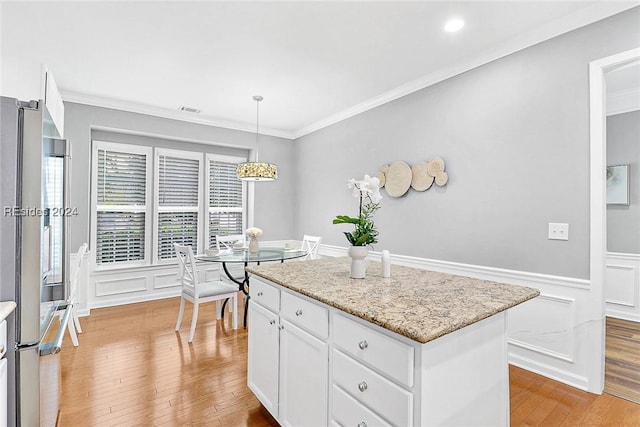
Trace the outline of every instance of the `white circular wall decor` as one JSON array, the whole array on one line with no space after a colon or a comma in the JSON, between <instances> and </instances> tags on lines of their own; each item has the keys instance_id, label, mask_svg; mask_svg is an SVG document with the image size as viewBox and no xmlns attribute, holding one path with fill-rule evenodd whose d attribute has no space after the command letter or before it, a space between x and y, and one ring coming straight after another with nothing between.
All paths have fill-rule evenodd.
<instances>
[{"instance_id":1,"label":"white circular wall decor","mask_svg":"<svg viewBox=\"0 0 640 427\"><path fill-rule=\"evenodd\" d=\"M409 190L412 180L412 171L408 164L402 161L396 161L391 164L388 170L385 174L386 181L385 188L390 197L401 197Z\"/></svg>"},{"instance_id":2,"label":"white circular wall decor","mask_svg":"<svg viewBox=\"0 0 640 427\"><path fill-rule=\"evenodd\" d=\"M439 157L436 157L433 159L428 163L427 170L430 175L434 177L439 176L437 175L445 171L445 164L443 159Z\"/></svg>"},{"instance_id":3,"label":"white circular wall decor","mask_svg":"<svg viewBox=\"0 0 640 427\"><path fill-rule=\"evenodd\" d=\"M379 181L379 188L383 188L385 186L386 180L386 173L389 169L389 165L384 165L380 170L376 176L378 177Z\"/></svg>"},{"instance_id":4,"label":"white circular wall decor","mask_svg":"<svg viewBox=\"0 0 640 427\"><path fill-rule=\"evenodd\" d=\"M428 174L427 170L428 166L428 162L418 162L412 166L412 176L411 187L415 190L420 192L425 191L430 188L434 181L434 177Z\"/></svg>"},{"instance_id":5,"label":"white circular wall decor","mask_svg":"<svg viewBox=\"0 0 640 427\"><path fill-rule=\"evenodd\" d=\"M445 186L448 181L448 175L446 172L442 172L436 176L435 179L435 183L439 186Z\"/></svg>"},{"instance_id":6,"label":"white circular wall decor","mask_svg":"<svg viewBox=\"0 0 640 427\"><path fill-rule=\"evenodd\" d=\"M390 197L402 197L411 187L416 191L423 192L432 187L433 183L441 187L446 185L448 181L448 175L445 171L445 161L440 157L435 157L427 162L417 162L411 167L406 163L402 161L396 161L388 165L382 166L377 174L380 188L385 188Z\"/></svg>"}]
</instances>

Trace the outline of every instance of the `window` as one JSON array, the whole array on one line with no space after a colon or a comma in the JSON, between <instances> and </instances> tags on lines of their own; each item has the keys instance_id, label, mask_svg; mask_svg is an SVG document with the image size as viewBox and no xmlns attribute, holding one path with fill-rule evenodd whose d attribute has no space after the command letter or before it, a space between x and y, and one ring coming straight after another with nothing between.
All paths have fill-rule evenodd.
<instances>
[{"instance_id":1,"label":"window","mask_svg":"<svg viewBox=\"0 0 640 427\"><path fill-rule=\"evenodd\" d=\"M150 170L150 148L100 142L96 142L93 149L93 166L92 193L95 198L95 209L92 213L93 236L95 236L95 253L96 265L131 264L142 264L146 261L149 195L148 186Z\"/></svg>"},{"instance_id":2,"label":"window","mask_svg":"<svg viewBox=\"0 0 640 427\"><path fill-rule=\"evenodd\" d=\"M215 235L222 235L243 234L245 221L244 208L245 193L242 181L237 178L236 167L243 159L211 155L207 155L208 175L207 187L208 205L208 247L216 247Z\"/></svg>"},{"instance_id":3,"label":"window","mask_svg":"<svg viewBox=\"0 0 640 427\"><path fill-rule=\"evenodd\" d=\"M97 269L104 270L122 267L133 267L176 262L174 243L190 245L196 253L200 253L206 248L216 246L215 235L242 234L246 223L246 185L236 177L236 165L247 159L209 153L149 147L100 141L94 141L92 163L92 219L91 240Z\"/></svg>"},{"instance_id":4,"label":"window","mask_svg":"<svg viewBox=\"0 0 640 427\"><path fill-rule=\"evenodd\" d=\"M201 187L201 173L202 153L195 153L172 150L165 150L157 149L156 154L156 197L157 201L156 254L156 260L163 260L176 258L174 243L193 246L194 252L198 252L199 218Z\"/></svg>"}]
</instances>

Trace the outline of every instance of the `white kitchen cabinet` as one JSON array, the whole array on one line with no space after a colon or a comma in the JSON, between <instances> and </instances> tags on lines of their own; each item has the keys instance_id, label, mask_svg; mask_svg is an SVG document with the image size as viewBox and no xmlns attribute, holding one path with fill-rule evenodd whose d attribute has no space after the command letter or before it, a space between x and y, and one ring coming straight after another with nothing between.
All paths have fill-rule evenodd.
<instances>
[{"instance_id":1,"label":"white kitchen cabinet","mask_svg":"<svg viewBox=\"0 0 640 427\"><path fill-rule=\"evenodd\" d=\"M22 101L41 100L45 103L48 115L46 123L54 126L61 138L64 134L64 104L57 85L51 72L46 65L33 61L11 56L3 56L0 77L0 95L18 99Z\"/></svg>"},{"instance_id":2,"label":"white kitchen cabinet","mask_svg":"<svg viewBox=\"0 0 640 427\"><path fill-rule=\"evenodd\" d=\"M280 375L279 382L281 391L280 396L279 421L284 426L307 426L311 427L327 425L328 375L328 344L315 337L285 320L281 318L280 343Z\"/></svg>"},{"instance_id":3,"label":"white kitchen cabinet","mask_svg":"<svg viewBox=\"0 0 640 427\"><path fill-rule=\"evenodd\" d=\"M252 282L249 316L249 385L261 402L283 426L405 426L476 425L509 426L509 400L506 335L506 314L502 312L426 343L420 343L293 291L288 288L254 276Z\"/></svg>"},{"instance_id":4,"label":"white kitchen cabinet","mask_svg":"<svg viewBox=\"0 0 640 427\"><path fill-rule=\"evenodd\" d=\"M278 316L250 299L248 326L249 330L248 345L248 385L264 406L274 417L278 419L278 396L279 340Z\"/></svg>"},{"instance_id":5,"label":"white kitchen cabinet","mask_svg":"<svg viewBox=\"0 0 640 427\"><path fill-rule=\"evenodd\" d=\"M325 308L264 283L254 278L250 290L249 317L248 326L249 330L248 385L267 410L284 426L293 426L297 427L327 425L328 413L328 396L329 348L327 342L321 338L328 336L328 313Z\"/></svg>"}]
</instances>

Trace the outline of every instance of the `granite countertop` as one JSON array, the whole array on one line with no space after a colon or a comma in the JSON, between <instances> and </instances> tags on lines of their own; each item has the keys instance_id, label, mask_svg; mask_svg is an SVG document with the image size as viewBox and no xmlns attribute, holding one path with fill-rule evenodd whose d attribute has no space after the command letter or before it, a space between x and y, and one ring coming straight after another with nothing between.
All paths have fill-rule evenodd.
<instances>
[{"instance_id":1,"label":"granite countertop","mask_svg":"<svg viewBox=\"0 0 640 427\"><path fill-rule=\"evenodd\" d=\"M247 271L302 294L421 343L425 343L484 319L538 296L540 292L536 289L396 265L391 265L391 278L382 278L381 262L369 261L366 279L353 279L349 277L350 257L338 257L299 262L271 263L248 267Z\"/></svg>"},{"instance_id":2,"label":"granite countertop","mask_svg":"<svg viewBox=\"0 0 640 427\"><path fill-rule=\"evenodd\" d=\"M13 311L16 307L16 303L12 301L2 301L4 302L0 302L0 322L6 319Z\"/></svg>"}]
</instances>

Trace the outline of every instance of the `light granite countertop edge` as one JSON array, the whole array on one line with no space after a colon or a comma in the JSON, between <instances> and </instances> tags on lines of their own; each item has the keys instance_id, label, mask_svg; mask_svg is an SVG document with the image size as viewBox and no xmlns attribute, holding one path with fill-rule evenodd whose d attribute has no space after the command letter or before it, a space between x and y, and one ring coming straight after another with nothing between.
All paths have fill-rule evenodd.
<instances>
[{"instance_id":1,"label":"light granite countertop edge","mask_svg":"<svg viewBox=\"0 0 640 427\"><path fill-rule=\"evenodd\" d=\"M386 316L384 310L379 316L368 312L366 304L362 304L364 309L360 310L336 297L329 298L322 295L320 291L315 291L295 282L300 280L287 281L282 269L288 264L277 264L281 267L265 264L260 266L247 268L248 272L305 296L357 317L420 343L426 343L507 310L540 295L539 290L522 286L510 285L462 276L458 276L407 267L393 266L398 270L407 274L413 274L420 277L430 273L452 280L464 280L464 284L460 286L460 290L478 283L485 286L493 284L511 290L518 290L518 296L511 297L506 301L493 302L490 307L480 307L468 317L468 311L460 318L453 319L451 315L445 316L441 322L435 322L437 326L423 329L415 328L411 325L403 327L403 321L388 320L394 316ZM332 258L341 267L345 265L344 257ZM373 277L370 279L385 286L388 285L379 278ZM370 267L379 268L379 263L370 261ZM301 270L302 265L292 265L291 269ZM326 266L335 265L326 259L323 262ZM356 281L351 283L371 285L370 283ZM299 263L307 263L316 261L305 261ZM418 316L413 316L415 320Z\"/></svg>"}]
</instances>

